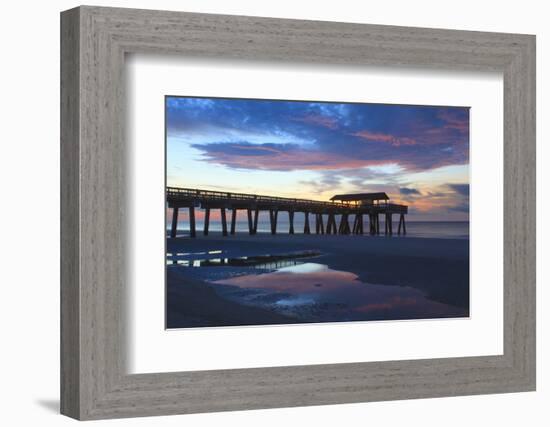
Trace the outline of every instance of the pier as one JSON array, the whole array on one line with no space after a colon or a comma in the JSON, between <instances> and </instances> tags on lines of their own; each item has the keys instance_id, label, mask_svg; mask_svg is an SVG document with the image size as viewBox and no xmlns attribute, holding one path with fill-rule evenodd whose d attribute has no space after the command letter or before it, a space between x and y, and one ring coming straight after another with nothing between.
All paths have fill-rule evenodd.
<instances>
[{"instance_id":1,"label":"pier","mask_svg":"<svg viewBox=\"0 0 550 427\"><path fill-rule=\"evenodd\" d=\"M294 213L304 213L304 234L323 234L360 235L365 234L364 222L368 219L368 234L373 235L380 235L380 215L385 217L385 235L393 235L393 215L399 215L397 234L406 234L405 215L409 212L406 205L392 203L385 192L334 195L329 201L276 197L272 196L174 187L166 187L166 203L173 211L169 237L176 238L178 216L180 209L189 209L190 237L196 237L195 209L203 209L205 214L203 234L208 236L210 224L210 214L212 209L220 210L223 235L235 234L237 211L246 211L248 222L248 231L250 235L257 234L259 212L264 211L269 213L271 234L277 234L278 213L288 214L289 223L288 234L294 234ZM353 219L353 224L350 228L350 219ZM310 223L310 219L314 224L314 230Z\"/></svg>"}]
</instances>

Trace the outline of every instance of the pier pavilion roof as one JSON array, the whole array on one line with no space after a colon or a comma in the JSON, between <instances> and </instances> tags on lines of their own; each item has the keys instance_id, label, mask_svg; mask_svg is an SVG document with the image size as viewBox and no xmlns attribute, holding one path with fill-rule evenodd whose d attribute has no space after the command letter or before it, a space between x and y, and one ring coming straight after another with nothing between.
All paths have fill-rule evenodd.
<instances>
[{"instance_id":1,"label":"pier pavilion roof","mask_svg":"<svg viewBox=\"0 0 550 427\"><path fill-rule=\"evenodd\" d=\"M388 195L384 192L378 192L374 193L367 193L345 194L341 194L333 196L330 200L333 201L366 201L385 200L389 200Z\"/></svg>"}]
</instances>

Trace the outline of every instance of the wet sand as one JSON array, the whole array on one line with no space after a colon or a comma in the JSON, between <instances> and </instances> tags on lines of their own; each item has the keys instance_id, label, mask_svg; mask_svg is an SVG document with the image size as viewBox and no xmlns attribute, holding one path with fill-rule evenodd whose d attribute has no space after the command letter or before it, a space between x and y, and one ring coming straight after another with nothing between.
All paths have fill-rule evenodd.
<instances>
[{"instance_id":1,"label":"wet sand","mask_svg":"<svg viewBox=\"0 0 550 427\"><path fill-rule=\"evenodd\" d=\"M186 277L182 268L169 268L167 272L167 328L173 328L207 326L226 326L280 324L290 323L294 320L268 310L239 304L220 297L211 286L202 281Z\"/></svg>"},{"instance_id":2,"label":"wet sand","mask_svg":"<svg viewBox=\"0 0 550 427\"><path fill-rule=\"evenodd\" d=\"M385 285L410 287L421 291L430 300L456 307L467 314L469 305L469 239L434 239L410 237L318 235L259 234L252 236L245 233L225 237L215 232L207 236L200 235L195 239L183 237L167 240L167 253L180 254L180 259L197 260L251 256L288 254L292 252L312 251L321 253L312 262L327 264L332 270L346 271L356 274L361 282ZM195 268L168 265L167 272L168 327L218 326L227 325L287 323L296 323L296 321L264 308L246 306L221 298L206 281L210 282L241 274L250 274L250 268L229 267Z\"/></svg>"}]
</instances>

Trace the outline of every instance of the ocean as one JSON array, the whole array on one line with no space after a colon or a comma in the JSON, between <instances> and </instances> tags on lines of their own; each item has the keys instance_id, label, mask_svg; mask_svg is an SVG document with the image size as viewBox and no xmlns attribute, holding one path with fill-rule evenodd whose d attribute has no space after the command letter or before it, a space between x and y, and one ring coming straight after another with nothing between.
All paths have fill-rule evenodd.
<instances>
[{"instance_id":1,"label":"ocean","mask_svg":"<svg viewBox=\"0 0 550 427\"><path fill-rule=\"evenodd\" d=\"M432 238L469 239L469 222L418 221L406 221L407 236L413 237ZM277 229L277 233L287 233L289 226L288 219L284 215L280 215L278 220ZM269 220L259 217L257 233L270 233L270 227ZM303 216L297 214L294 223L294 228L295 234L301 234L303 231L304 223ZM248 222L240 218L236 222L236 232L248 232ZM221 232L222 228L219 219L211 218L209 229L214 232ZM186 220L178 223L178 235L189 233L189 226ZM315 221L310 216L310 229L313 234L315 231ZM203 228L203 222L197 219L197 232L200 233ZM397 236L398 222L394 221L393 226L394 236ZM384 223L381 218L380 225L380 230L382 235L384 232ZM368 223L365 219L364 226L364 230L368 233ZM350 226L353 225L353 218L350 222ZM228 228L229 226L229 214L228 216Z\"/></svg>"}]
</instances>

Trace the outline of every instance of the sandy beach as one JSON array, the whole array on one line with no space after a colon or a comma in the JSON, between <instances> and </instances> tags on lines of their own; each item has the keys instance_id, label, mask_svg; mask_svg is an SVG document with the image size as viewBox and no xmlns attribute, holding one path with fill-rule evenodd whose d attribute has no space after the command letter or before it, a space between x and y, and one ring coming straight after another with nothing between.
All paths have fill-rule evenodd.
<instances>
[{"instance_id":1,"label":"sandy beach","mask_svg":"<svg viewBox=\"0 0 550 427\"><path fill-rule=\"evenodd\" d=\"M215 232L195 239L183 237L167 240L168 260L173 259L177 264L167 266L167 322L169 328L255 324L296 323L317 321L362 320L447 317L468 317L469 299L469 239L437 239L391 236L370 236L259 234L251 236L244 233L225 237ZM271 266L267 261L256 265L232 265L228 260L253 259L259 256L268 259L289 260L289 264L314 268L316 274L297 275L294 267L284 267L284 263ZM348 305L358 308L352 299L365 298L364 304L352 316L345 310ZM353 295L335 293L340 282L343 290L349 283L354 284ZM315 299L317 294L325 298L321 301L303 301L303 294ZM357 284L365 285L360 290L368 289L370 293L357 294ZM319 266L324 266L324 272L318 273ZM295 286L289 289L289 282L295 282ZM327 295L336 301L327 300Z\"/></svg>"}]
</instances>

